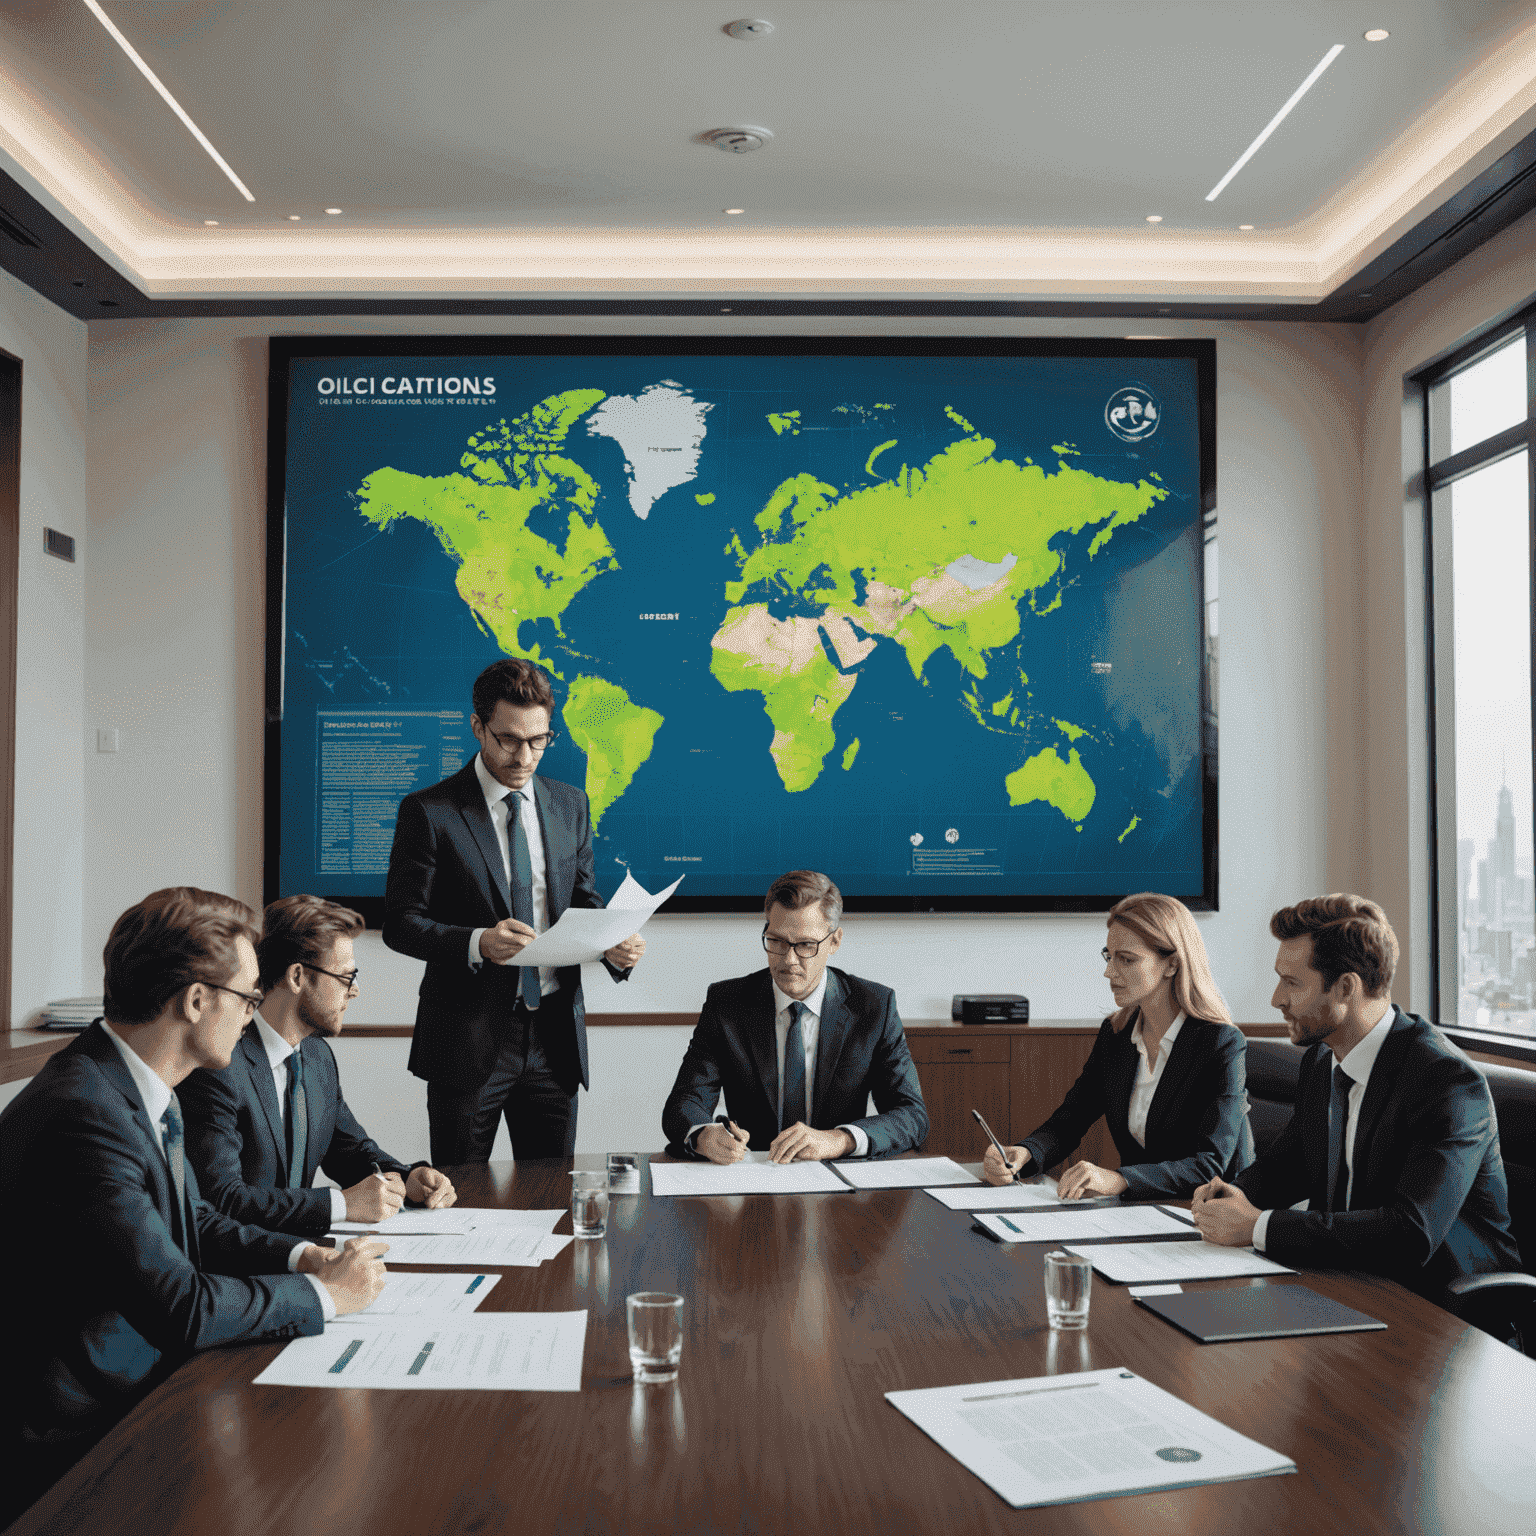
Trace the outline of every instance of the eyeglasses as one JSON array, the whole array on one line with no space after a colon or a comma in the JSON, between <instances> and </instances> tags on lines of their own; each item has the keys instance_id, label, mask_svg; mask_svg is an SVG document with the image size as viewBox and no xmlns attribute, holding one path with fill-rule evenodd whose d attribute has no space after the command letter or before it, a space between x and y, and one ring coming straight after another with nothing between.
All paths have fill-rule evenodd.
<instances>
[{"instance_id":1,"label":"eyeglasses","mask_svg":"<svg viewBox=\"0 0 1536 1536\"><path fill-rule=\"evenodd\" d=\"M820 940L792 942L781 938L768 936L765 928L762 940L764 950L771 955L782 957L786 955L793 949L796 955L803 959L813 958L822 946L837 930L831 931Z\"/></svg>"},{"instance_id":2,"label":"eyeglasses","mask_svg":"<svg viewBox=\"0 0 1536 1536\"><path fill-rule=\"evenodd\" d=\"M517 756L520 748L526 746L535 757L545 752L559 734L552 730L533 737L524 737L513 734L503 734L494 732L486 728L486 734L490 736L505 753Z\"/></svg>"},{"instance_id":3,"label":"eyeglasses","mask_svg":"<svg viewBox=\"0 0 1536 1536\"><path fill-rule=\"evenodd\" d=\"M1114 958L1111 951L1108 947L1101 948L1101 956L1106 964L1110 963ZM1171 958L1173 951L1170 951L1160 957L1166 959ZM1133 956L1131 963L1135 963L1135 961L1147 957L1141 956Z\"/></svg>"},{"instance_id":4,"label":"eyeglasses","mask_svg":"<svg viewBox=\"0 0 1536 1536\"><path fill-rule=\"evenodd\" d=\"M303 968L315 971L341 981L346 989L350 990L355 986L361 970L356 968L346 973L339 973L305 962L298 962Z\"/></svg>"},{"instance_id":5,"label":"eyeglasses","mask_svg":"<svg viewBox=\"0 0 1536 1536\"><path fill-rule=\"evenodd\" d=\"M245 1003L247 1012L254 1012L260 1008L265 999L265 993L259 990L254 993L248 993L220 984L203 981L202 984L216 990L221 990L241 998Z\"/></svg>"}]
</instances>

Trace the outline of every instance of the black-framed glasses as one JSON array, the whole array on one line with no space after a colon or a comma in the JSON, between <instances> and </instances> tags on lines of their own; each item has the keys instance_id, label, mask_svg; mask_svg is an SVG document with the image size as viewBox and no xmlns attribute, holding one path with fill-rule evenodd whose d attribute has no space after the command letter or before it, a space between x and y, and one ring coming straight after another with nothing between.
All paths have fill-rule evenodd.
<instances>
[{"instance_id":1,"label":"black-framed glasses","mask_svg":"<svg viewBox=\"0 0 1536 1536\"><path fill-rule=\"evenodd\" d=\"M781 957L787 955L792 948L796 955L803 959L813 958L822 946L838 930L833 930L818 941L791 941L776 937L769 937L765 928L762 937L763 950L772 955Z\"/></svg>"},{"instance_id":2,"label":"black-framed glasses","mask_svg":"<svg viewBox=\"0 0 1536 1536\"><path fill-rule=\"evenodd\" d=\"M298 962L302 967L329 976L342 982L349 991L355 986L360 973L360 968L355 968L345 973L339 973L305 962Z\"/></svg>"},{"instance_id":3,"label":"black-framed glasses","mask_svg":"<svg viewBox=\"0 0 1536 1536\"><path fill-rule=\"evenodd\" d=\"M253 1012L260 1008L265 999L265 993L259 990L254 993L247 993L225 985L204 981L202 984L216 990L222 990L243 999L248 1011Z\"/></svg>"},{"instance_id":4,"label":"black-framed glasses","mask_svg":"<svg viewBox=\"0 0 1536 1536\"><path fill-rule=\"evenodd\" d=\"M532 737L524 737L513 734L504 734L491 731L486 727L487 732L502 750L510 755L517 755L520 748L526 746L535 757L545 752L557 737L558 733L551 730Z\"/></svg>"}]
</instances>

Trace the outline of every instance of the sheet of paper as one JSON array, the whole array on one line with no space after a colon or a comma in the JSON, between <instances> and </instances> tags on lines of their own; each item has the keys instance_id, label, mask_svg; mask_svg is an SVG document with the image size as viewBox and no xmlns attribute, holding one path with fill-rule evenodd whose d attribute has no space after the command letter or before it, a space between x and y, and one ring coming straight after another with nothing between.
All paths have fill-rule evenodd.
<instances>
[{"instance_id":1,"label":"sheet of paper","mask_svg":"<svg viewBox=\"0 0 1536 1536\"><path fill-rule=\"evenodd\" d=\"M974 1185L980 1182L978 1178L947 1157L931 1157L866 1161L858 1160L841 1162L834 1165L849 1184L858 1189L878 1189L963 1184Z\"/></svg>"},{"instance_id":2,"label":"sheet of paper","mask_svg":"<svg viewBox=\"0 0 1536 1536\"><path fill-rule=\"evenodd\" d=\"M639 931L659 907L677 888L683 877L659 893L651 895L626 875L626 885L621 885L620 892L626 894L626 905L610 904L604 909L568 908L550 928L531 942L508 963L518 966L564 966L599 960L607 950Z\"/></svg>"},{"instance_id":3,"label":"sheet of paper","mask_svg":"<svg viewBox=\"0 0 1536 1536\"><path fill-rule=\"evenodd\" d=\"M1077 1249L1069 1245L1067 1250L1089 1259L1095 1270L1111 1281L1140 1284L1295 1273L1248 1248L1229 1247L1202 1242L1183 1241L1174 1243L1106 1244Z\"/></svg>"},{"instance_id":4,"label":"sheet of paper","mask_svg":"<svg viewBox=\"0 0 1536 1536\"><path fill-rule=\"evenodd\" d=\"M570 1241L547 1237L536 1230L488 1226L464 1234L406 1235L390 1239L390 1248L384 1257L387 1268L399 1264L423 1264L534 1267L561 1250L558 1246L552 1251L545 1245Z\"/></svg>"},{"instance_id":5,"label":"sheet of paper","mask_svg":"<svg viewBox=\"0 0 1536 1536\"><path fill-rule=\"evenodd\" d=\"M1182 1294L1182 1286L1178 1284L1157 1284L1153 1285L1129 1286L1127 1292L1132 1298L1176 1294Z\"/></svg>"},{"instance_id":6,"label":"sheet of paper","mask_svg":"<svg viewBox=\"0 0 1536 1536\"><path fill-rule=\"evenodd\" d=\"M1094 1371L963 1386L889 1392L886 1399L1015 1509L1294 1472L1295 1462L1232 1430L1164 1390L1119 1367Z\"/></svg>"},{"instance_id":7,"label":"sheet of paper","mask_svg":"<svg viewBox=\"0 0 1536 1536\"><path fill-rule=\"evenodd\" d=\"M549 1233L566 1212L566 1207L552 1209L474 1209L468 1212L473 1222L471 1230L497 1229L544 1233Z\"/></svg>"},{"instance_id":8,"label":"sheet of paper","mask_svg":"<svg viewBox=\"0 0 1536 1536\"><path fill-rule=\"evenodd\" d=\"M796 1162L779 1165L764 1161L745 1160L731 1165L717 1165L705 1162L650 1163L652 1197L847 1192L848 1186L825 1163L813 1161Z\"/></svg>"},{"instance_id":9,"label":"sheet of paper","mask_svg":"<svg viewBox=\"0 0 1536 1536\"><path fill-rule=\"evenodd\" d=\"M320 1335L293 1340L255 1380L256 1384L298 1387L364 1387L389 1390L495 1390L580 1391L587 1312L558 1313L495 1313L443 1320L371 1320L348 1329L344 1318Z\"/></svg>"},{"instance_id":10,"label":"sheet of paper","mask_svg":"<svg viewBox=\"0 0 1536 1536\"><path fill-rule=\"evenodd\" d=\"M341 1221L332 1223L332 1233L350 1236L365 1232L388 1236L395 1234L462 1233L472 1230L483 1213L466 1208L462 1209L451 1207L445 1210L415 1210L403 1209L390 1218L376 1222Z\"/></svg>"},{"instance_id":11,"label":"sheet of paper","mask_svg":"<svg viewBox=\"0 0 1536 1536\"><path fill-rule=\"evenodd\" d=\"M1133 1205L1074 1210L1068 1205L1045 1210L1007 1214L982 1212L975 1214L976 1222L1001 1240L1012 1243L1048 1242L1061 1243L1146 1236L1180 1235L1199 1242L1198 1230L1154 1207Z\"/></svg>"},{"instance_id":12,"label":"sheet of paper","mask_svg":"<svg viewBox=\"0 0 1536 1536\"><path fill-rule=\"evenodd\" d=\"M339 1330L359 1319L394 1318L419 1315L462 1314L474 1312L496 1284L499 1276L485 1273L421 1274L387 1271L384 1289L372 1304L361 1311L331 1321L327 1326Z\"/></svg>"},{"instance_id":13,"label":"sheet of paper","mask_svg":"<svg viewBox=\"0 0 1536 1536\"><path fill-rule=\"evenodd\" d=\"M979 1184L926 1189L925 1191L950 1209L959 1211L1024 1209L1032 1207L1061 1207L1064 1203L1058 1199L1056 1180L1046 1177L1006 1186Z\"/></svg>"}]
</instances>

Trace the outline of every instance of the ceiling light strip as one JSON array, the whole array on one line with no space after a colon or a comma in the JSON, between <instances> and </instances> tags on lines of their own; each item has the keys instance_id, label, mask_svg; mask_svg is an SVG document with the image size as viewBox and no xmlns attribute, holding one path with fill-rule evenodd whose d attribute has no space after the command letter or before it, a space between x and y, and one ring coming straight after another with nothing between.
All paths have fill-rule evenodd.
<instances>
[{"instance_id":1,"label":"ceiling light strip","mask_svg":"<svg viewBox=\"0 0 1536 1536\"><path fill-rule=\"evenodd\" d=\"M97 0L84 0L84 4L97 18L125 54L175 113L193 136L240 193L246 201L255 203L254 196L206 136L101 7Z\"/></svg>"},{"instance_id":2,"label":"ceiling light strip","mask_svg":"<svg viewBox=\"0 0 1536 1536\"><path fill-rule=\"evenodd\" d=\"M1274 132L1344 49L1344 44L1336 44L1328 51L1303 82L1205 198L1206 202L1213 202Z\"/></svg>"}]
</instances>

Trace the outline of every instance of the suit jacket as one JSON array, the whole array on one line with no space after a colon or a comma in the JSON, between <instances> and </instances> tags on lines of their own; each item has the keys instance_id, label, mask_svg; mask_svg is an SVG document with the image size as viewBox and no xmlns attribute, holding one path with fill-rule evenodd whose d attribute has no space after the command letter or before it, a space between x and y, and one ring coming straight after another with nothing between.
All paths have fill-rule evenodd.
<instances>
[{"instance_id":1,"label":"suit jacket","mask_svg":"<svg viewBox=\"0 0 1536 1536\"><path fill-rule=\"evenodd\" d=\"M8 1413L38 1434L91 1435L103 1430L193 1352L210 1346L319 1334L323 1328L321 1302L308 1279L286 1271L294 1240L235 1223L201 1199L190 1161L185 1181L193 1215L185 1253L173 1238L175 1198L169 1167L130 1073L99 1022L51 1059L0 1116L0 1176L12 1207L12 1220L37 1260L0 1265L0 1303L17 1325L11 1330Z\"/></svg>"},{"instance_id":2,"label":"suit jacket","mask_svg":"<svg viewBox=\"0 0 1536 1536\"><path fill-rule=\"evenodd\" d=\"M1357 1121L1350 1209L1326 1214L1331 1051L1319 1044L1302 1059L1293 1117L1269 1150L1234 1181L1257 1207L1270 1210L1265 1252L1279 1262L1298 1266L1351 1268L1382 1274L1436 1301L1448 1282L1463 1275L1522 1268L1511 1229L1507 1188L1490 1090L1478 1067L1428 1021L1395 1008L1393 1022L1368 1079ZM1310 1203L1305 1213L1285 1208L1304 1198Z\"/></svg>"},{"instance_id":3,"label":"suit jacket","mask_svg":"<svg viewBox=\"0 0 1536 1536\"><path fill-rule=\"evenodd\" d=\"M892 990L829 967L819 1030L809 1124L820 1129L856 1124L868 1135L870 1156L914 1150L924 1142L930 1125ZM680 1146L691 1127L712 1121L722 1087L729 1115L750 1134L750 1147L765 1150L778 1133L778 1071L771 972L766 970L712 985L662 1116L668 1142ZM871 1093L879 1113L865 1116Z\"/></svg>"},{"instance_id":4,"label":"suit jacket","mask_svg":"<svg viewBox=\"0 0 1536 1536\"><path fill-rule=\"evenodd\" d=\"M309 1035L298 1048L303 1060L307 1115L306 1150L300 1188L289 1188L287 1138L270 1061L254 1022L244 1033L224 1070L195 1070L177 1089L185 1117L187 1159L195 1168L204 1197L227 1216L272 1230L316 1238L331 1229L331 1190L312 1186L318 1168L345 1189L369 1175L372 1164L407 1177L411 1170L372 1141L353 1116L340 1092L337 1064L328 1041Z\"/></svg>"},{"instance_id":5,"label":"suit jacket","mask_svg":"<svg viewBox=\"0 0 1536 1536\"><path fill-rule=\"evenodd\" d=\"M492 820L472 760L458 774L405 798L400 804L387 878L383 938L388 947L426 961L408 1065L411 1073L454 1091L474 1090L489 1078L519 991L520 968L484 963L475 971L468 963L470 934L514 915ZM606 905L595 887L588 799L582 791L536 774L531 783L545 849L549 923L553 924L567 908L600 908ZM580 965L558 969L558 990L541 1000L540 1035L554 1076L568 1094L590 1082ZM616 980L628 975L609 967Z\"/></svg>"},{"instance_id":6,"label":"suit jacket","mask_svg":"<svg viewBox=\"0 0 1536 1536\"><path fill-rule=\"evenodd\" d=\"M1129 1198L1182 1198L1216 1176L1230 1177L1253 1161L1253 1144L1247 1117L1244 1035L1234 1025L1187 1018L1169 1052L1147 1114L1144 1148L1131 1136L1128 1126L1130 1101L1141 1059L1132 1036L1134 1023L1117 1032L1106 1017L1085 1066L1059 1109L1023 1142L1039 1171L1052 1167L1071 1154L1094 1123L1103 1115L1118 1152Z\"/></svg>"}]
</instances>

